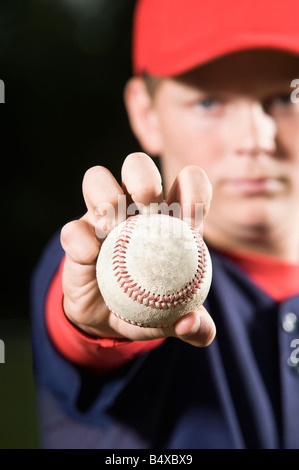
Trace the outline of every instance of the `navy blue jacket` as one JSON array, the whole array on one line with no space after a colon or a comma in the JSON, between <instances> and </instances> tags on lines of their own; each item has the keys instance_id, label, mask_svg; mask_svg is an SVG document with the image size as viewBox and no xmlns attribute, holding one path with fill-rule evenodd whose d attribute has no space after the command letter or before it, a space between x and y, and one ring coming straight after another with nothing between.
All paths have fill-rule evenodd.
<instances>
[{"instance_id":1,"label":"navy blue jacket","mask_svg":"<svg viewBox=\"0 0 299 470\"><path fill-rule=\"evenodd\" d=\"M207 348L196 348L174 338L167 339L156 349L141 356L117 370L101 376L94 374L67 361L54 347L47 333L44 314L45 300L49 286L63 256L58 234L48 245L34 273L32 285L32 326L34 369L37 388L42 446L46 448L160 449L231 448L299 448L299 365L291 367L289 357L297 353L292 340L299 338L299 333L295 322L292 331L283 326L285 315L292 312L299 316L299 296L295 296L278 304L253 284L233 262L221 254L211 251L213 267L213 279L211 289L205 305L216 323L217 335L213 343Z\"/></svg>"}]
</instances>

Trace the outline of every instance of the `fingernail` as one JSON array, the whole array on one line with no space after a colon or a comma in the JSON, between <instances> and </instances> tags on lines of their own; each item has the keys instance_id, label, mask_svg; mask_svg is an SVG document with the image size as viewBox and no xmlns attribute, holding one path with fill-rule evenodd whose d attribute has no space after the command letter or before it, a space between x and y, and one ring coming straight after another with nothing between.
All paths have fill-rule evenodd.
<instances>
[{"instance_id":1,"label":"fingernail","mask_svg":"<svg viewBox=\"0 0 299 470\"><path fill-rule=\"evenodd\" d=\"M189 337L195 335L198 331L200 327L200 318L198 315L195 320L193 315L187 315L181 319L178 324L177 334L180 336L185 337Z\"/></svg>"},{"instance_id":2,"label":"fingernail","mask_svg":"<svg viewBox=\"0 0 299 470\"><path fill-rule=\"evenodd\" d=\"M192 326L189 331L188 331L183 335L187 337L195 335L198 331L200 327L200 317L198 317L194 324Z\"/></svg>"}]
</instances>

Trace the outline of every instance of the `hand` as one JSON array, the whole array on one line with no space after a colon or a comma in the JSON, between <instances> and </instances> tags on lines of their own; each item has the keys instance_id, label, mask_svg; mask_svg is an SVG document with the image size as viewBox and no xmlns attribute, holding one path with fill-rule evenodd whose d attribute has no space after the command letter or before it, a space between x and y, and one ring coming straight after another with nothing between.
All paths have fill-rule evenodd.
<instances>
[{"instance_id":1,"label":"hand","mask_svg":"<svg viewBox=\"0 0 299 470\"><path fill-rule=\"evenodd\" d=\"M115 219L119 221L126 220L126 207L119 208L119 197L125 198L128 204L134 202L144 206L154 202L163 203L163 192L160 173L152 160L146 155L142 153L130 154L125 160L122 169L122 188L111 173L105 168L100 166L93 167L86 172L83 181L83 193L88 212L80 219L70 222L64 226L61 232L61 242L66 254L63 276L64 308L65 313L69 320L79 328L89 334L97 337L124 338L132 340L148 340L171 336L176 337L196 346L206 346L211 343L215 335L215 324L204 307L190 313L181 318L173 327L161 328L142 328L129 324L110 313L100 293L96 278L96 262L103 239L95 234L110 232L115 223ZM177 202L183 207L184 203L188 203L189 207L195 208L195 202L203 202L203 216L208 212L211 196L211 186L203 170L196 166L190 166L183 169L177 177L165 202L169 204ZM109 205L114 208L115 217L109 217L109 212L102 210ZM195 210L191 210L191 223L195 221L196 214Z\"/></svg>"}]
</instances>

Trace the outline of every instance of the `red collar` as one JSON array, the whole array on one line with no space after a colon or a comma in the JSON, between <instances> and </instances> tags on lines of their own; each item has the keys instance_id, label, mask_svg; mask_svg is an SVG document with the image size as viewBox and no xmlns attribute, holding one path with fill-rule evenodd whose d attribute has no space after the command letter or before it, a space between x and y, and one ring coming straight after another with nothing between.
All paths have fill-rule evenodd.
<instances>
[{"instance_id":1,"label":"red collar","mask_svg":"<svg viewBox=\"0 0 299 470\"><path fill-rule=\"evenodd\" d=\"M247 273L250 279L276 301L281 301L294 295L299 294L299 263L295 264L278 259L267 255L242 251L233 251L225 254L231 259L242 269Z\"/></svg>"}]
</instances>

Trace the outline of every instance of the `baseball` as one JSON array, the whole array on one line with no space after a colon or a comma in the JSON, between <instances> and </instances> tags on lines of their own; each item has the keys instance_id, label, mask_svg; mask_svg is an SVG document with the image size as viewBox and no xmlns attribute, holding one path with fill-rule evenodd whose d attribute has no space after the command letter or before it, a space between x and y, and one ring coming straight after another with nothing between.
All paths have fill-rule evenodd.
<instances>
[{"instance_id":1,"label":"baseball","mask_svg":"<svg viewBox=\"0 0 299 470\"><path fill-rule=\"evenodd\" d=\"M198 230L180 219L160 214L145 214L130 217L111 231L103 243L97 261L96 269L98 285L105 302L112 313L131 324L143 327L165 327L173 325L180 317L198 308L204 301L210 288L212 273L212 267L209 252Z\"/></svg>"}]
</instances>

